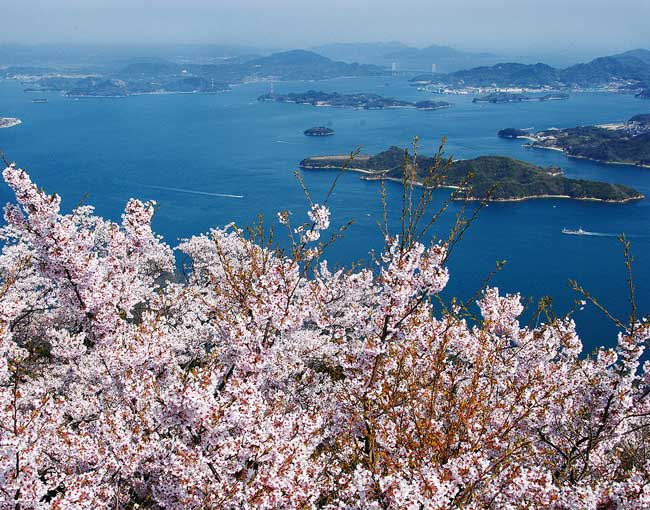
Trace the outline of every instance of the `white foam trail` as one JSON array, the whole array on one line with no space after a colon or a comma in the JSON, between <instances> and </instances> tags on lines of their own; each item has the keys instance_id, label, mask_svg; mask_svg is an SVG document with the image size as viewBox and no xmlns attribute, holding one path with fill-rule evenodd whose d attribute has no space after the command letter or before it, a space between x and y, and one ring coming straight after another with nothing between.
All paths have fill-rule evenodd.
<instances>
[{"instance_id":1,"label":"white foam trail","mask_svg":"<svg viewBox=\"0 0 650 510\"><path fill-rule=\"evenodd\" d=\"M609 237L618 237L618 234L610 233L599 232L585 231L581 231L583 232L579 234L571 232L562 232L570 235L585 236Z\"/></svg>"},{"instance_id":2,"label":"white foam trail","mask_svg":"<svg viewBox=\"0 0 650 510\"><path fill-rule=\"evenodd\" d=\"M585 235L595 236L606 237L617 237L617 235L615 234L610 233L594 232L586 232Z\"/></svg>"},{"instance_id":3,"label":"white foam trail","mask_svg":"<svg viewBox=\"0 0 650 510\"><path fill-rule=\"evenodd\" d=\"M150 185L143 185L143 186L155 189L177 192L182 193L194 194L218 197L227 198L244 198L243 195L216 193L179 188L169 187Z\"/></svg>"},{"instance_id":4,"label":"white foam trail","mask_svg":"<svg viewBox=\"0 0 650 510\"><path fill-rule=\"evenodd\" d=\"M287 144L292 144L294 143L286 141L280 140L276 140L276 143Z\"/></svg>"}]
</instances>

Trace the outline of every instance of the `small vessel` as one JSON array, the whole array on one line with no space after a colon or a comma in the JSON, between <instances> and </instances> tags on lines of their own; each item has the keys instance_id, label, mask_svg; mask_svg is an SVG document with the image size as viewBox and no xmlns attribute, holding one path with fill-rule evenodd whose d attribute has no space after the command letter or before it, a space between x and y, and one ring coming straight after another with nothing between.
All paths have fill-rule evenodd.
<instances>
[{"instance_id":1,"label":"small vessel","mask_svg":"<svg viewBox=\"0 0 650 510\"><path fill-rule=\"evenodd\" d=\"M48 99L46 98L36 98L31 101L34 103L47 103L48 101Z\"/></svg>"},{"instance_id":2,"label":"small vessel","mask_svg":"<svg viewBox=\"0 0 650 510\"><path fill-rule=\"evenodd\" d=\"M582 229L582 227L578 228L580 229L574 230L563 228L562 231L563 234L572 235L590 235L591 233Z\"/></svg>"}]
</instances>

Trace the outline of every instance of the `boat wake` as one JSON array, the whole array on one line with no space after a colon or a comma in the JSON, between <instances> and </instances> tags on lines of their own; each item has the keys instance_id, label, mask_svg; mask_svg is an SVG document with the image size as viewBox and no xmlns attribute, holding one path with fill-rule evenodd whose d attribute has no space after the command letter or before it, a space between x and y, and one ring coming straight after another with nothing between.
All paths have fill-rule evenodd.
<instances>
[{"instance_id":1,"label":"boat wake","mask_svg":"<svg viewBox=\"0 0 650 510\"><path fill-rule=\"evenodd\" d=\"M619 234L601 232L597 232L587 231L580 228L576 230L565 229L561 230L563 234L580 236L585 236L608 237L618 237Z\"/></svg>"},{"instance_id":2,"label":"boat wake","mask_svg":"<svg viewBox=\"0 0 650 510\"><path fill-rule=\"evenodd\" d=\"M242 195L232 194L218 193L208 192L196 190L192 190L181 188L170 187L151 185L142 185L142 186L150 188L181 193L193 194L225 198L235 198L239 199L245 197Z\"/></svg>"},{"instance_id":3,"label":"boat wake","mask_svg":"<svg viewBox=\"0 0 650 510\"><path fill-rule=\"evenodd\" d=\"M585 232L584 236L585 235L591 236L606 237L618 237L619 234L608 233L598 232Z\"/></svg>"}]
</instances>

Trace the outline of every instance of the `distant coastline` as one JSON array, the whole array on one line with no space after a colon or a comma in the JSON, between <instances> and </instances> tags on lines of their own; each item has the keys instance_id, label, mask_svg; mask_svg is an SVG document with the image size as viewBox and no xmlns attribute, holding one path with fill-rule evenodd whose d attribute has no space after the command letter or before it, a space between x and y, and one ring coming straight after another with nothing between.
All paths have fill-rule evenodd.
<instances>
[{"instance_id":1,"label":"distant coastline","mask_svg":"<svg viewBox=\"0 0 650 510\"><path fill-rule=\"evenodd\" d=\"M77 99L81 98L85 99L100 98L126 98L134 96L161 95L184 95L207 94L219 94L229 92L225 88L224 90L206 91L162 91L140 92L135 92L122 95L105 95L83 94L74 94L70 93L64 94L65 97L70 98Z\"/></svg>"},{"instance_id":2,"label":"distant coastline","mask_svg":"<svg viewBox=\"0 0 650 510\"><path fill-rule=\"evenodd\" d=\"M520 93L498 92L475 97L472 102L475 103L489 103L496 104L520 102L533 102L537 101L541 102L548 101L566 100L569 99L569 95L564 93L550 93L539 96L528 96Z\"/></svg>"}]
</instances>

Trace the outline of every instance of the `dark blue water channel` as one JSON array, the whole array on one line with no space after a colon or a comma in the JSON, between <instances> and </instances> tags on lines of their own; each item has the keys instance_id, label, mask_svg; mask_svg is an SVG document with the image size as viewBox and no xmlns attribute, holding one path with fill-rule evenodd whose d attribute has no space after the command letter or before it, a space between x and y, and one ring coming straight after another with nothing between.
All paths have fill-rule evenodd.
<instances>
[{"instance_id":1,"label":"dark blue water channel","mask_svg":"<svg viewBox=\"0 0 650 510\"><path fill-rule=\"evenodd\" d=\"M625 95L593 93L573 94L568 101L534 102L496 105L472 104L470 97L442 98L455 104L452 108L435 111L398 110L366 111L256 102L256 98L270 88L264 83L244 85L219 95L149 95L124 98L71 99L49 92L47 104L34 103L18 82L0 82L0 115L20 117L24 124L0 131L0 146L44 188L63 195L65 209L73 208L85 193L100 215L118 220L128 197L154 199L161 204L153 225L169 244L227 223L249 224L259 212L271 220L277 211L287 209L304 216L307 202L294 176L299 160L310 155L347 153L361 145L365 153L374 153L393 145L406 146L418 134L423 153L433 154L443 135L448 137L447 153L461 159L484 155L507 155L545 166L560 165L567 176L626 184L650 196L650 170L624 166L611 166L565 158L560 152L526 149L520 141L498 139L495 132L505 127L534 128L567 127L625 120L635 114L650 112L650 103ZM505 292L517 291L535 300L550 294L558 314L568 310L577 296L567 288L567 279L576 279L616 314L625 318L629 312L622 249L615 236L624 231L632 242L639 309L650 313L650 198L625 205L549 199L490 205L484 209L450 260L451 280L444 296L470 297L500 259L508 262L493 282ZM346 264L364 257L383 243L376 222L382 218L378 183L362 181L356 173L342 178L330 202L335 226L353 218L354 226L328 253L333 264ZM276 93L310 89L345 92L373 92L402 99L435 99L397 79L374 78L275 84ZM586 348L615 343L615 327L590 305L575 316ZM336 174L329 171L303 173L315 201L322 199ZM334 137L312 138L303 136L303 129L321 124L336 130ZM434 231L444 237L461 205L455 203ZM390 216L397 220L400 210L398 185L389 185ZM585 237L562 235L564 226L609 234ZM0 202L12 200L8 187L1 186ZM450 192L437 191L433 207L443 202ZM218 196L243 194L243 198Z\"/></svg>"}]
</instances>

